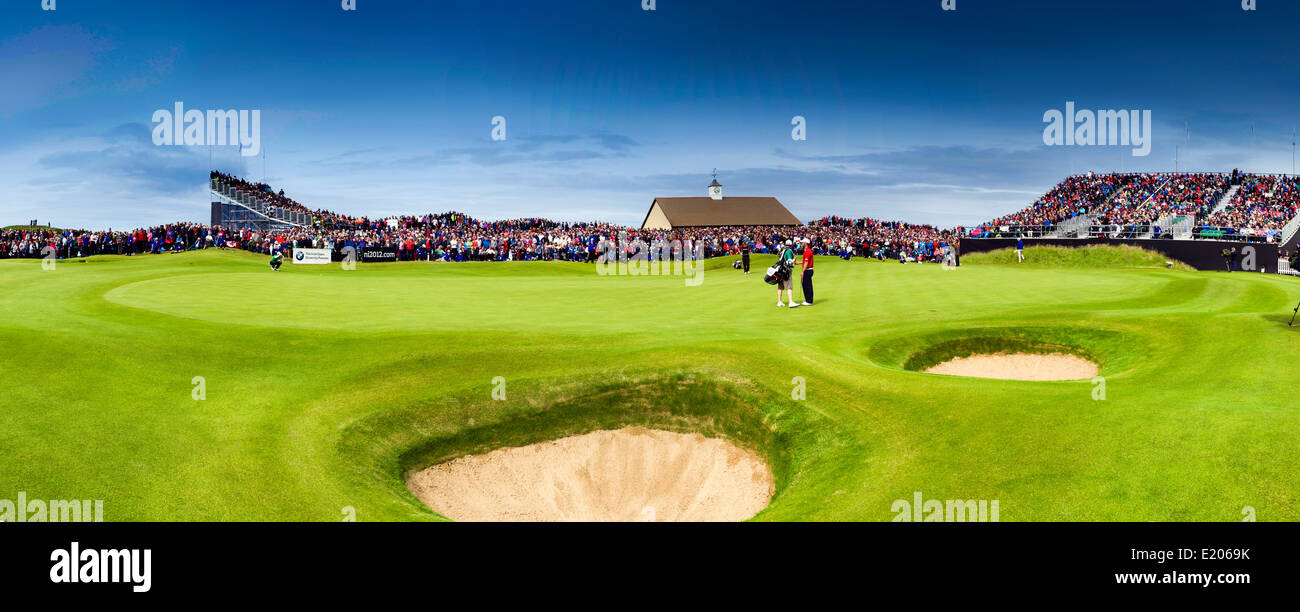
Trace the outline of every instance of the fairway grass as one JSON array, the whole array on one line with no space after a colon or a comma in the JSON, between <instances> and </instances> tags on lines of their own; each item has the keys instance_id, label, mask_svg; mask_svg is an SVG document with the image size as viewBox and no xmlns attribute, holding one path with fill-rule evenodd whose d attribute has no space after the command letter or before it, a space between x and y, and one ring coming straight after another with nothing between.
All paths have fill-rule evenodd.
<instances>
[{"instance_id":1,"label":"fairway grass","mask_svg":"<svg viewBox=\"0 0 1300 612\"><path fill-rule=\"evenodd\" d=\"M1030 248L1030 265L1003 264L993 253L964 259L962 268L819 258L816 307L777 309L774 287L730 269L731 257L709 261L700 287L687 286L682 277L599 276L592 265L564 263L419 263L294 266L272 273L264 257L236 251L59 261L55 270L43 270L39 260L0 261L0 499L103 499L105 520L444 520L407 490L403 479L413 471L469 454L631 425L725 438L760 455L772 469L776 494L755 520L892 520L895 499L998 499L1002 521L1236 521L1252 506L1259 520L1300 520L1300 411L1290 391L1300 329L1286 326L1300 295L1296 279L1257 273L1195 272L1106 252L1056 261ZM1073 353L1099 364L1102 381L1028 382L925 374L931 364L988 350ZM753 268L762 271L773 259L756 255Z\"/></svg>"}]
</instances>

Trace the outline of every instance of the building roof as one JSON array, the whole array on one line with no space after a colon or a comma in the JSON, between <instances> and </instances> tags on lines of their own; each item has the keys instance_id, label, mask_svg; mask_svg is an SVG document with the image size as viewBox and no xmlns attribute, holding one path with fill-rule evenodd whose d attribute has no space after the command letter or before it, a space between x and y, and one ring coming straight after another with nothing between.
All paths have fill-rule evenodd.
<instances>
[{"instance_id":1,"label":"building roof","mask_svg":"<svg viewBox=\"0 0 1300 612\"><path fill-rule=\"evenodd\" d=\"M727 197L717 200L707 197L668 197L658 198L652 203L651 210L657 204L672 227L749 226L765 225L804 225L774 197Z\"/></svg>"}]
</instances>

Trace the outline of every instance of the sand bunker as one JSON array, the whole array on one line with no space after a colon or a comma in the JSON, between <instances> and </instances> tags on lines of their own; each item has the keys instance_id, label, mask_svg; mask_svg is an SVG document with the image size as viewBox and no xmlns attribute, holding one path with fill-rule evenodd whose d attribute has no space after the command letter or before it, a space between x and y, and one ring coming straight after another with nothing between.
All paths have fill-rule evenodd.
<instances>
[{"instance_id":1,"label":"sand bunker","mask_svg":"<svg viewBox=\"0 0 1300 612\"><path fill-rule=\"evenodd\" d=\"M1017 354L978 355L962 358L956 358L927 369L928 373L987 378L1038 381L1075 380L1095 377L1099 372L1099 365L1078 356L1066 354Z\"/></svg>"},{"instance_id":2,"label":"sand bunker","mask_svg":"<svg viewBox=\"0 0 1300 612\"><path fill-rule=\"evenodd\" d=\"M420 499L441 514L458 521L741 521L752 517L768 504L774 488L771 470L756 454L722 440L641 428L627 428L617 431L602 431L516 448L505 448L481 455L468 456L415 472L407 481L408 488Z\"/></svg>"}]
</instances>

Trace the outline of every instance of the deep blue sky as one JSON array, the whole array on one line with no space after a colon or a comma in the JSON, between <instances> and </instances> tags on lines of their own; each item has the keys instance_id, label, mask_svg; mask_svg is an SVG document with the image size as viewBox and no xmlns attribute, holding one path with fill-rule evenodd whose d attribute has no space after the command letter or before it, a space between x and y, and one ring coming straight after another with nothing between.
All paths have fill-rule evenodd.
<instances>
[{"instance_id":1,"label":"deep blue sky","mask_svg":"<svg viewBox=\"0 0 1300 612\"><path fill-rule=\"evenodd\" d=\"M204 181L209 164L273 183L308 205L355 214L379 215L459 210L484 218L539 216L638 223L654 196L703 195L715 166L728 195L774 195L805 220L827 214L892 218L949 225L978 222L1024 206L1068 174L1090 170L1173 170L1176 145L1181 169L1291 172L1291 130L1300 122L1299 1L1259 0L1257 12L1243 12L1240 0L957 0L957 11L942 12L939 0L808 2L657 0L656 11L642 11L641 0L422 1L357 0L357 12L343 12L337 0L286 1L57 0L56 11L41 11L41 0L1 0L0 40L0 225L38 219L63 226L118 227L207 217ZM265 158L241 160L235 148L153 146L151 115L179 100L196 109L260 109ZM1069 100L1082 109L1151 109L1155 125L1151 155L1133 158L1128 147L1046 147L1042 141L1044 111L1063 108ZM491 141L492 116L507 118L507 141ZM807 141L791 140L791 117L807 118Z\"/></svg>"}]
</instances>

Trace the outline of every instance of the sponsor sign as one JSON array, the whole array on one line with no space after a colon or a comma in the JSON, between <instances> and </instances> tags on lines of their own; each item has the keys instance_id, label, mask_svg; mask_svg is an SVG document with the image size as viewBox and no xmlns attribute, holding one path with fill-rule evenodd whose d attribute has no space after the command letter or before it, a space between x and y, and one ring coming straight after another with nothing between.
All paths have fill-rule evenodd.
<instances>
[{"instance_id":1,"label":"sponsor sign","mask_svg":"<svg viewBox=\"0 0 1300 612\"><path fill-rule=\"evenodd\" d=\"M361 262L396 262L398 259L398 251L397 247L366 246L361 252Z\"/></svg>"},{"instance_id":2,"label":"sponsor sign","mask_svg":"<svg viewBox=\"0 0 1300 612\"><path fill-rule=\"evenodd\" d=\"M307 264L318 265L331 263L331 250L327 249L305 248L294 248L292 254L292 261L296 264Z\"/></svg>"}]
</instances>

